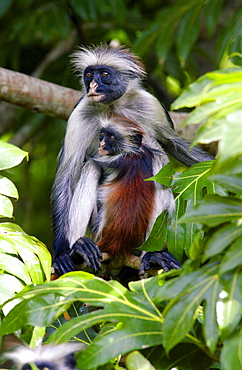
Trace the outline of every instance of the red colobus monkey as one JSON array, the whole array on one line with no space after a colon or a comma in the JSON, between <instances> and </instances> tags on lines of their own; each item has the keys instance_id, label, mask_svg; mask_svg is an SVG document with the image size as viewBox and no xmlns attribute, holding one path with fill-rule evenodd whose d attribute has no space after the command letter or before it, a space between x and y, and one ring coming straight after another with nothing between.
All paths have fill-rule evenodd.
<instances>
[{"instance_id":1,"label":"red colobus monkey","mask_svg":"<svg viewBox=\"0 0 242 370\"><path fill-rule=\"evenodd\" d=\"M158 215L165 210L172 214L174 207L174 201L171 189L152 181L143 181L151 176L168 162L167 155L161 150L154 149L147 145L142 143L144 132L137 124L128 118L117 116L99 119L102 126L100 133L99 155L90 160L93 166L99 168L100 177L96 201L93 205L92 216L89 221L90 230L95 243L90 239L85 237L79 239L80 251L90 248L95 249L96 244L102 252L106 252L111 256L124 255L128 256L132 254L132 250L140 246L148 236ZM167 271L171 268L179 268L180 264L167 251L159 252L159 265ZM86 177L81 175L82 191L89 191L86 181ZM78 251L73 252L74 261ZM142 265L146 266L146 257Z\"/></svg>"},{"instance_id":2,"label":"red colobus monkey","mask_svg":"<svg viewBox=\"0 0 242 370\"><path fill-rule=\"evenodd\" d=\"M145 134L144 139L144 144L161 151L165 151L184 164L189 166L195 163L212 159L210 155L197 148L189 149L190 143L180 137L175 133L171 119L168 114L155 97L141 87L141 80L146 75L143 65L135 55L123 47L113 48L106 45L101 45L95 48L82 48L75 54L74 61L77 70L80 75L83 89L81 98L75 107L68 121L66 133L59 159L59 164L53 188L52 197L54 240L53 244L55 252L53 263L55 270L60 274L76 269L70 255L75 251L81 255L88 265L96 271L100 268L100 252L98 248L90 246L82 249L81 239L85 234L93 209L93 205L95 201L99 178L99 171L87 160L96 155L98 148L98 140L100 128L100 118L105 114L117 114L137 122ZM89 188L89 192L83 192L83 177ZM152 167L158 169L159 161L155 156Z\"/></svg>"}]
</instances>

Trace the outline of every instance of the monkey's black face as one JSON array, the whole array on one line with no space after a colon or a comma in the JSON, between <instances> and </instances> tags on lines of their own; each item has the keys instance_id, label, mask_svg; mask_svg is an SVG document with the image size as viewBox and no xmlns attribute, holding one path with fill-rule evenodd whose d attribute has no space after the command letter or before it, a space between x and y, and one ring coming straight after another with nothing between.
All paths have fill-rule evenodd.
<instances>
[{"instance_id":1,"label":"monkey's black face","mask_svg":"<svg viewBox=\"0 0 242 370\"><path fill-rule=\"evenodd\" d=\"M122 152L124 148L122 136L110 129L108 129L102 128L100 134L100 138L99 154L104 155L114 155L118 154Z\"/></svg>"},{"instance_id":2,"label":"monkey's black face","mask_svg":"<svg viewBox=\"0 0 242 370\"><path fill-rule=\"evenodd\" d=\"M127 88L128 82L123 74L111 67L103 66L90 66L85 69L84 74L84 81L86 88L88 98L92 101L98 102L109 103L120 98L125 92Z\"/></svg>"}]
</instances>

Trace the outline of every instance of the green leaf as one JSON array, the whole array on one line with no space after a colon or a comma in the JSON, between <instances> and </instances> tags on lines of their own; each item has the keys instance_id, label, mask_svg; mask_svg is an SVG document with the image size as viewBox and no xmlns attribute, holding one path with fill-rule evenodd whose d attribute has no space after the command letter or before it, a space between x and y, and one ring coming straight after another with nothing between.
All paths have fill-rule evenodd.
<instances>
[{"instance_id":1,"label":"green leaf","mask_svg":"<svg viewBox=\"0 0 242 370\"><path fill-rule=\"evenodd\" d=\"M212 234L207 243L204 252L203 261L205 261L209 258L215 256L215 255L220 253L227 247L237 238L242 235L242 225L240 226L235 223L229 223L220 228Z\"/></svg>"},{"instance_id":2,"label":"green leaf","mask_svg":"<svg viewBox=\"0 0 242 370\"><path fill-rule=\"evenodd\" d=\"M232 88L234 82L236 84L235 88L241 89L242 83L241 84L242 76L242 69L238 68L225 69L208 73L202 76L196 81L194 83L190 84L188 88L173 102L172 107L173 110L179 109L185 107L194 107L199 106L207 102L214 101L218 97L223 97L225 90L229 94L227 98L234 99ZM201 122L202 118L198 121Z\"/></svg>"},{"instance_id":3,"label":"green leaf","mask_svg":"<svg viewBox=\"0 0 242 370\"><path fill-rule=\"evenodd\" d=\"M43 339L46 334L46 327L41 327L35 326L32 333L31 340L29 344L30 348L36 348ZM38 366L36 370L39 370Z\"/></svg>"},{"instance_id":4,"label":"green leaf","mask_svg":"<svg viewBox=\"0 0 242 370\"><path fill-rule=\"evenodd\" d=\"M24 285L19 279L14 276L7 274L0 274L0 284L1 288L0 293L0 305L1 305L9 299L14 297L16 293L21 291L23 289ZM2 308L4 315L7 315L8 313L19 301L14 302L10 302L6 305Z\"/></svg>"},{"instance_id":5,"label":"green leaf","mask_svg":"<svg viewBox=\"0 0 242 370\"><path fill-rule=\"evenodd\" d=\"M15 146L8 143L2 142L0 142L0 170L2 170L10 168L16 166L22 162L24 158L28 158L28 153L20 149Z\"/></svg>"},{"instance_id":6,"label":"green leaf","mask_svg":"<svg viewBox=\"0 0 242 370\"><path fill-rule=\"evenodd\" d=\"M161 346L154 347L149 350L142 351L146 356L148 360L150 360L156 369L169 370L171 369L194 370L194 364L196 364L196 370L208 370L212 362L211 358L208 357L203 350L196 346L192 344L186 343L181 343L173 348L167 356L164 350Z\"/></svg>"},{"instance_id":7,"label":"green leaf","mask_svg":"<svg viewBox=\"0 0 242 370\"><path fill-rule=\"evenodd\" d=\"M12 218L13 216L13 207L12 203L9 198L6 197L0 194L0 217L5 218Z\"/></svg>"},{"instance_id":8,"label":"green leaf","mask_svg":"<svg viewBox=\"0 0 242 370\"><path fill-rule=\"evenodd\" d=\"M240 43L241 37L240 32L241 26L241 22L242 10L240 6L236 10L228 20L225 25L223 29L220 33L218 38L216 42L217 56L218 63L227 51L228 55L236 51L241 51Z\"/></svg>"},{"instance_id":9,"label":"green leaf","mask_svg":"<svg viewBox=\"0 0 242 370\"><path fill-rule=\"evenodd\" d=\"M192 146L194 146L198 143L202 143L207 144L222 139L223 135L223 131L224 119L219 119L211 125L209 121L204 123L197 131L196 136L192 144Z\"/></svg>"},{"instance_id":10,"label":"green leaf","mask_svg":"<svg viewBox=\"0 0 242 370\"><path fill-rule=\"evenodd\" d=\"M142 354L137 351L134 351L129 354L126 359L126 366L128 370L138 370L136 369L145 370L155 370L155 369L151 364Z\"/></svg>"},{"instance_id":11,"label":"green leaf","mask_svg":"<svg viewBox=\"0 0 242 370\"><path fill-rule=\"evenodd\" d=\"M125 328L120 330L116 330L111 333L100 338L95 339L93 343L85 350L81 353L83 354L77 357L77 364L79 368L91 369L95 366L102 365L121 354L126 354L133 350L157 345L161 343L161 333L160 328L156 327L152 324L148 325L140 325L137 322L133 321L134 322L129 324L134 326L125 326Z\"/></svg>"},{"instance_id":12,"label":"green leaf","mask_svg":"<svg viewBox=\"0 0 242 370\"><path fill-rule=\"evenodd\" d=\"M227 118L228 123L225 128L224 126L223 133L223 137L220 142L219 145L219 155L217 159L218 163L226 160L234 156L242 154L242 138L241 127L242 113L242 109L239 110L234 112L228 115ZM241 108L242 106L242 101L241 103Z\"/></svg>"},{"instance_id":13,"label":"green leaf","mask_svg":"<svg viewBox=\"0 0 242 370\"><path fill-rule=\"evenodd\" d=\"M185 224L179 224L178 225L177 220L179 216L176 214L169 225L168 224L167 241L167 246L169 251L174 257L180 261L182 260L182 257L185 249L185 252L191 243L191 239L190 236L192 236L189 231L193 228L194 232L197 227L194 223L187 228ZM177 208L179 208L179 202Z\"/></svg>"},{"instance_id":14,"label":"green leaf","mask_svg":"<svg viewBox=\"0 0 242 370\"><path fill-rule=\"evenodd\" d=\"M212 167L213 163L211 160L207 162L202 162L192 166L180 174L176 174L173 180L172 185L174 191L178 194L176 198L177 199L181 197L188 200L191 208L192 207L196 206L201 199L204 193L204 189L206 189L208 194L214 194L216 190L214 185L207 177L208 174Z\"/></svg>"},{"instance_id":15,"label":"green leaf","mask_svg":"<svg viewBox=\"0 0 242 370\"><path fill-rule=\"evenodd\" d=\"M235 240L231 246L226 250L226 252L221 261L220 271L220 275L235 268L239 266L242 266L242 247L241 249L242 241L242 237L239 237L239 238Z\"/></svg>"},{"instance_id":16,"label":"green leaf","mask_svg":"<svg viewBox=\"0 0 242 370\"><path fill-rule=\"evenodd\" d=\"M188 34L188 28L190 30L192 23L196 29L194 22L194 17L196 18L201 9L201 7L204 3L204 0L192 0L188 2L184 2L184 0L178 0L171 6L164 8L157 12L156 19L146 28L141 37L139 37L134 45L134 50L138 52L140 56L145 55L146 52L153 47L156 51L158 57L160 61L164 61L167 57L169 51L176 38L174 35L178 27L177 33L179 34L180 28L183 34ZM189 36L184 43L183 47L179 43L182 56L186 57L195 41L193 37L190 33ZM190 18L186 22L185 27L183 24L183 20L187 13L191 14Z\"/></svg>"},{"instance_id":17,"label":"green leaf","mask_svg":"<svg viewBox=\"0 0 242 370\"><path fill-rule=\"evenodd\" d=\"M237 110L241 109L242 105L241 100L240 101L242 90L242 86L238 89L234 89L233 96L230 90L234 88L231 85L228 89L228 97L223 90L219 93L211 95L212 94L207 93L200 106L199 106L194 110L189 115L185 123L188 124L193 123L193 124L202 122L205 120L209 120L208 124L210 124L220 118L226 117L231 114L235 114Z\"/></svg>"},{"instance_id":18,"label":"green leaf","mask_svg":"<svg viewBox=\"0 0 242 370\"><path fill-rule=\"evenodd\" d=\"M225 175L226 176L232 176L230 177L236 176L241 174L242 170L242 156L238 155L227 159L227 160L221 163L219 163L216 161L215 161L213 169L214 172L210 178L213 180L215 176Z\"/></svg>"},{"instance_id":19,"label":"green leaf","mask_svg":"<svg viewBox=\"0 0 242 370\"><path fill-rule=\"evenodd\" d=\"M12 223L2 223L0 226L0 251L7 253L15 254L20 256L28 269L33 283L41 283L44 281L43 270L45 274L45 279L50 280L51 257L50 253L44 245L44 244L36 239L31 237L24 232L19 226Z\"/></svg>"},{"instance_id":20,"label":"green leaf","mask_svg":"<svg viewBox=\"0 0 242 370\"><path fill-rule=\"evenodd\" d=\"M177 36L178 53L182 61L182 65L185 62L194 44L198 37L200 28L200 19L201 11L204 5L204 1L197 1L194 7L187 11L184 15L181 22Z\"/></svg>"},{"instance_id":21,"label":"green leaf","mask_svg":"<svg viewBox=\"0 0 242 370\"><path fill-rule=\"evenodd\" d=\"M2 269L7 272L14 275L27 284L31 284L31 281L27 267L17 258L14 257L10 255L0 253L0 269Z\"/></svg>"},{"instance_id":22,"label":"green leaf","mask_svg":"<svg viewBox=\"0 0 242 370\"><path fill-rule=\"evenodd\" d=\"M196 221L207 225L213 227L226 222L241 219L242 215L242 200L231 197L223 197L216 195L206 195L199 205L192 210L188 211L185 215L180 218L178 222L180 223L187 222L192 222L195 218Z\"/></svg>"},{"instance_id":23,"label":"green leaf","mask_svg":"<svg viewBox=\"0 0 242 370\"><path fill-rule=\"evenodd\" d=\"M220 16L221 9L224 2L224 0L212 0L214 1L209 1L205 3L204 15L206 22L209 35L212 36L212 35L216 28L219 16Z\"/></svg>"},{"instance_id":24,"label":"green leaf","mask_svg":"<svg viewBox=\"0 0 242 370\"><path fill-rule=\"evenodd\" d=\"M19 250L19 254L20 256L27 268L31 277L32 283L40 284L43 283L44 279L43 278L43 272L41 266L40 261L36 254L26 248L22 248Z\"/></svg>"},{"instance_id":25,"label":"green leaf","mask_svg":"<svg viewBox=\"0 0 242 370\"><path fill-rule=\"evenodd\" d=\"M222 174L218 174L213 176L212 175L212 180L217 183L224 187L231 192L235 193L236 194L241 194L242 196L242 174L238 174L233 176L231 175Z\"/></svg>"},{"instance_id":26,"label":"green leaf","mask_svg":"<svg viewBox=\"0 0 242 370\"><path fill-rule=\"evenodd\" d=\"M0 176L0 194L17 199L18 199L18 192L14 184L8 179L6 177Z\"/></svg>"},{"instance_id":27,"label":"green leaf","mask_svg":"<svg viewBox=\"0 0 242 370\"><path fill-rule=\"evenodd\" d=\"M223 275L221 280L223 285L223 288L219 296L219 299L216 306L217 314L217 319L220 330L222 334L222 342L235 332L234 331L239 323L241 319L242 299L241 293L242 279L242 272L240 268L238 268L233 272L227 273Z\"/></svg>"},{"instance_id":28,"label":"green leaf","mask_svg":"<svg viewBox=\"0 0 242 370\"><path fill-rule=\"evenodd\" d=\"M172 187L177 195L175 199L176 201L176 212L171 224L172 225L168 225L168 247L171 253L175 252L175 256L181 255L181 251L185 248L187 254L191 244L192 244L196 233L201 227L197 218L193 218L189 224L183 225L178 224L178 220L182 217L184 213L186 214L196 206L201 200L205 192L208 194L220 193L224 193L221 187L214 184L208 177L214 162L210 161L208 162L202 162L192 166L183 172L175 174L172 183Z\"/></svg>"},{"instance_id":29,"label":"green leaf","mask_svg":"<svg viewBox=\"0 0 242 370\"><path fill-rule=\"evenodd\" d=\"M185 123L200 123L204 121L203 125L199 129L196 138L193 143L194 146L198 143L209 143L213 141L219 140L217 162L219 164L230 159L231 157L241 155L242 153L242 134L240 128L242 116L242 102L241 98L242 90L242 68L233 68L209 73L199 79L188 88L173 104L173 109L177 109L186 106L190 107L197 106L189 116Z\"/></svg>"},{"instance_id":30,"label":"green leaf","mask_svg":"<svg viewBox=\"0 0 242 370\"><path fill-rule=\"evenodd\" d=\"M157 174L144 181L155 181L159 183L168 187L170 187L173 176L172 175L172 166L170 162L168 162Z\"/></svg>"},{"instance_id":31,"label":"green leaf","mask_svg":"<svg viewBox=\"0 0 242 370\"><path fill-rule=\"evenodd\" d=\"M221 364L223 369L226 370L236 369L241 369L242 367L242 355L241 351L242 345L242 329L240 329L240 330L225 341L223 347L221 351Z\"/></svg>"},{"instance_id":32,"label":"green leaf","mask_svg":"<svg viewBox=\"0 0 242 370\"><path fill-rule=\"evenodd\" d=\"M224 112L225 116L222 118L216 117L216 121L211 124L211 120L207 121L198 131L197 136L193 144L194 145L199 142L204 143L210 143L208 142L219 140L218 152L217 161L217 166L221 164L226 161L228 161L235 156L241 155L242 151L241 147L242 139L242 134L240 128L240 124L242 116L242 109L235 109L235 107L231 107L228 112ZM220 112L225 108L222 106Z\"/></svg>"},{"instance_id":33,"label":"green leaf","mask_svg":"<svg viewBox=\"0 0 242 370\"><path fill-rule=\"evenodd\" d=\"M206 96L204 91L205 87L211 83L212 79L207 76L209 75L206 74L198 79L197 81L189 85L179 97L173 102L171 106L172 110L176 110L184 107L188 107L191 108L196 106L200 104L204 96Z\"/></svg>"},{"instance_id":34,"label":"green leaf","mask_svg":"<svg viewBox=\"0 0 242 370\"><path fill-rule=\"evenodd\" d=\"M197 311L200 304L205 300L207 302L204 306L204 334L207 346L210 348L211 352L215 351L218 338L218 330L216 322L216 301L222 286L219 282L217 272L218 266L209 265L202 268L198 274L198 272L192 273L184 277L186 284L183 286L181 279L177 279L175 283L175 288L180 284L180 292L176 298L172 299L163 312L164 317L163 330L163 344L167 352L168 352L186 336L192 328L198 313ZM163 291L167 293L167 288L165 286L161 288L160 293L162 295ZM172 291L172 282L169 287Z\"/></svg>"},{"instance_id":35,"label":"green leaf","mask_svg":"<svg viewBox=\"0 0 242 370\"><path fill-rule=\"evenodd\" d=\"M171 18L169 21L168 17L165 22L170 23L170 26L166 25L166 27L164 27L165 23L164 22L160 22L159 24L160 26L158 30L159 31L157 36L156 45L156 52L159 60L163 62L165 61L168 55L169 51L171 47L174 42L173 35L177 26L175 22L171 22Z\"/></svg>"},{"instance_id":36,"label":"green leaf","mask_svg":"<svg viewBox=\"0 0 242 370\"><path fill-rule=\"evenodd\" d=\"M159 216L158 216L147 240L143 243L139 249L140 249L151 252L152 251L157 251L157 249L161 249L163 247L166 240L167 234L167 221L168 215L167 211L165 211Z\"/></svg>"}]
</instances>

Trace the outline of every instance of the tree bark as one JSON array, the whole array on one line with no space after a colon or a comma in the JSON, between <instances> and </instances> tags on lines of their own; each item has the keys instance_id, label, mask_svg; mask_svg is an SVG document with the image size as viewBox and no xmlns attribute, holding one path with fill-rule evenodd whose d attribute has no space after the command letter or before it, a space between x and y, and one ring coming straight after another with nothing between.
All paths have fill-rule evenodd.
<instances>
[{"instance_id":1,"label":"tree bark","mask_svg":"<svg viewBox=\"0 0 242 370\"><path fill-rule=\"evenodd\" d=\"M31 110L37 113L43 113L51 116L55 116L64 120L67 120L74 106L82 94L78 91L48 82L17 72L11 71L6 69L0 68L0 99L6 102L18 105Z\"/></svg>"}]
</instances>

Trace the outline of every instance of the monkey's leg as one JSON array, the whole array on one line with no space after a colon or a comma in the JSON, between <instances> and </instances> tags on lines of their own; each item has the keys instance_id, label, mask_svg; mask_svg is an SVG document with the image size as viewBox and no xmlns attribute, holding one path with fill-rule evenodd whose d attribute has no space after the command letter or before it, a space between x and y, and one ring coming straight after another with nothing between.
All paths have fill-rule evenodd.
<instances>
[{"instance_id":1,"label":"monkey's leg","mask_svg":"<svg viewBox=\"0 0 242 370\"><path fill-rule=\"evenodd\" d=\"M101 271L101 265L100 261L102 258L102 254L101 252L95 243L90 239L86 237L80 237L73 245L71 251L71 257L72 261L76 264L82 264L84 261L88 267L93 269L94 273L97 273L100 269Z\"/></svg>"},{"instance_id":2,"label":"monkey's leg","mask_svg":"<svg viewBox=\"0 0 242 370\"><path fill-rule=\"evenodd\" d=\"M152 267L156 267L161 268L165 271L167 272L172 269L180 269L181 265L168 251L160 251L156 252L147 252L143 257L141 261L140 270L140 275L144 275L145 271L147 271Z\"/></svg>"}]
</instances>

